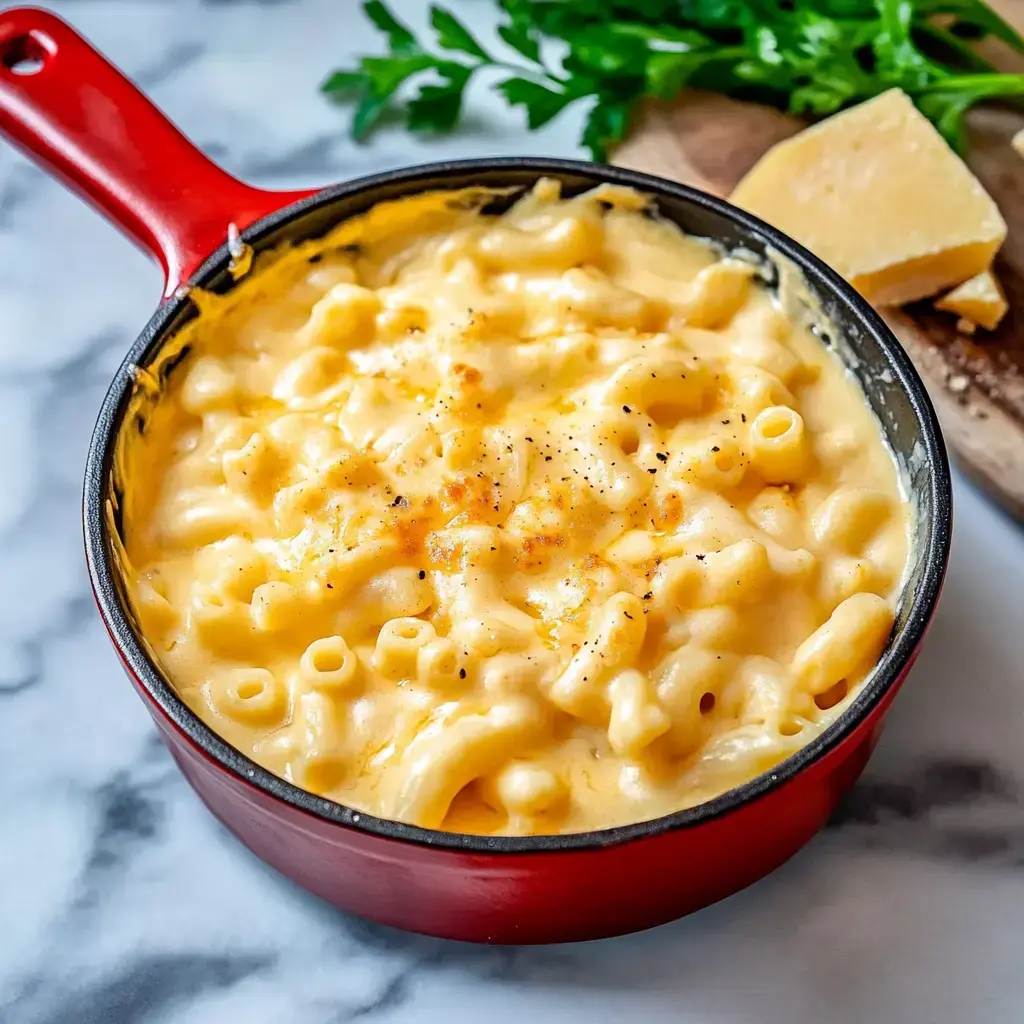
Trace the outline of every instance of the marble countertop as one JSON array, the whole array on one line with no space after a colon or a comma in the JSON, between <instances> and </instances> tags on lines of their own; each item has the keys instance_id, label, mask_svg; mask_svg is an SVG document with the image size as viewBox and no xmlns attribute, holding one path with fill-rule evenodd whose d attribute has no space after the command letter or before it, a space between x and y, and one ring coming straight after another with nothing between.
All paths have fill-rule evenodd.
<instances>
[{"instance_id":1,"label":"marble countertop","mask_svg":"<svg viewBox=\"0 0 1024 1024\"><path fill-rule=\"evenodd\" d=\"M78 497L87 441L107 381L159 296L158 272L94 214L5 146L0 146L0 459L6 471L0 498L0 1020L7 1024L340 1024L355 1020L424 1024L436 1021L612 1021L801 1024L805 1022L1003 1022L1022 1019L1024 944L1024 534L959 478L953 562L938 617L867 774L831 827L775 874L752 888L686 920L633 937L559 948L481 948L407 935L344 916L264 868L206 812L178 774L121 672L92 604L81 553ZM208 152L240 176L271 186L316 185L383 168L446 156L524 153L575 155L573 116L532 137L483 89L470 97L470 134L426 143L388 132L359 149L346 140L344 116L316 95L324 71L377 44L349 0L71 0L52 4L109 54ZM481 0L451 5L484 31L493 6ZM396 9L423 17L426 2L399 0Z\"/></svg>"}]
</instances>

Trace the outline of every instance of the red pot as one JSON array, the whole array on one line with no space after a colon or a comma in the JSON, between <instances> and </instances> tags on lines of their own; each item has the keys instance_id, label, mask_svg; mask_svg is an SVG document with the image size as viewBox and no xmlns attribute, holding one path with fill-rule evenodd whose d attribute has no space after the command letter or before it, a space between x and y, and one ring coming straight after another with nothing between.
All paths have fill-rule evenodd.
<instances>
[{"instance_id":1,"label":"red pot","mask_svg":"<svg viewBox=\"0 0 1024 1024\"><path fill-rule=\"evenodd\" d=\"M315 192L271 193L243 184L210 163L116 70L56 16L32 9L0 13L0 130L45 167L65 180L163 264L166 297L126 357L102 406L88 457L84 496L84 525L88 566L99 609L129 677L146 703L177 763L207 806L256 854L305 887L347 910L395 926L458 939L507 943L532 943L594 938L644 928L684 915L747 886L785 861L819 829L864 767L889 706L914 659L937 602L952 536L949 466L932 406L908 357L874 312L842 279L796 243L723 201L669 182L616 168L570 161L519 159L438 164L377 175ZM541 175L560 179L568 195L607 180L653 194L662 214L688 231L762 253L771 248L797 264L831 320L881 422L889 442L908 470L916 511L912 568L892 637L877 672L840 718L810 745L769 772L705 805L648 822L581 835L491 838L433 831L371 817L305 792L267 772L221 740L184 705L144 650L111 562L111 524L105 512L117 486L111 477L111 455L132 383L132 367L151 364L161 346L194 311L181 283L222 291L232 288L226 239L232 223L256 250L320 235L334 224L381 201L427 189L483 184L527 188Z\"/></svg>"}]
</instances>

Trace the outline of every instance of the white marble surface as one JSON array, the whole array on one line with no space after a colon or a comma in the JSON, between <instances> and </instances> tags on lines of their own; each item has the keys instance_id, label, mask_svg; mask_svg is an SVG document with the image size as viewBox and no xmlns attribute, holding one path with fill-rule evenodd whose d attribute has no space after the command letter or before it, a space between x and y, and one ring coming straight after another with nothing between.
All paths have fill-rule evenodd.
<instances>
[{"instance_id":1,"label":"white marble surface","mask_svg":"<svg viewBox=\"0 0 1024 1024\"><path fill-rule=\"evenodd\" d=\"M88 434L108 378L158 298L158 272L97 217L7 148L0 145L0 547L0 1020L6 1024L336 1024L357 1020L423 1024L439 1021L612 1021L798 1024L805 1022L1004 1022L1020 1020L1024 1003L1024 604L1024 534L958 479L955 554L940 613L866 777L835 824L775 875L724 903L673 925L622 940L547 949L488 949L409 936L346 917L263 868L204 811L158 743L145 711L122 676L91 602L81 554L79 488ZM237 173L267 185L314 185L372 170L441 156L498 153L573 154L576 124L559 123L529 138L485 91L472 96L473 134L424 144L394 132L358 149L345 139L344 116L317 97L322 72L375 42L350 0L69 0L52 6L70 19L138 80L199 144ZM473 23L487 25L491 4L465 0L455 6ZM401 13L423 17L425 2L399 0Z\"/></svg>"}]
</instances>

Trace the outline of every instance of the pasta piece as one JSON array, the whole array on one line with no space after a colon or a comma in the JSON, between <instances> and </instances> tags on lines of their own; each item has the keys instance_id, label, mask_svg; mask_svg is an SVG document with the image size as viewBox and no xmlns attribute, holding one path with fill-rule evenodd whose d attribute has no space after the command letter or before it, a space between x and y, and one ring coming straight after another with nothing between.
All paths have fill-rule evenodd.
<instances>
[{"instance_id":1,"label":"pasta piece","mask_svg":"<svg viewBox=\"0 0 1024 1024\"><path fill-rule=\"evenodd\" d=\"M574 326L589 329L601 327L627 327L650 331L659 329L664 325L667 315L667 307L663 302L651 299L614 282L594 267L583 267L566 270L548 294L549 316L538 329L538 333Z\"/></svg>"},{"instance_id":2,"label":"pasta piece","mask_svg":"<svg viewBox=\"0 0 1024 1024\"><path fill-rule=\"evenodd\" d=\"M846 557L835 558L828 566L823 576L823 596L826 604L833 608L855 594L865 592L881 595L888 591L892 584L892 579L870 560L865 558Z\"/></svg>"},{"instance_id":3,"label":"pasta piece","mask_svg":"<svg viewBox=\"0 0 1024 1024\"><path fill-rule=\"evenodd\" d=\"M165 637L180 626L180 617L178 612L168 599L149 580L140 579L135 582L134 599L136 610L146 634L152 637Z\"/></svg>"},{"instance_id":4,"label":"pasta piece","mask_svg":"<svg viewBox=\"0 0 1024 1024\"><path fill-rule=\"evenodd\" d=\"M861 552L891 515L892 503L889 496L877 491L860 488L841 488L833 493L815 512L812 519L812 526L816 539L822 544L839 551L855 555Z\"/></svg>"},{"instance_id":5,"label":"pasta piece","mask_svg":"<svg viewBox=\"0 0 1024 1024\"><path fill-rule=\"evenodd\" d=\"M195 629L198 638L205 647L229 656L244 653L252 642L254 634L253 624L249 606L218 587L209 584L197 583L192 589L189 611L189 626Z\"/></svg>"},{"instance_id":6,"label":"pasta piece","mask_svg":"<svg viewBox=\"0 0 1024 1024\"><path fill-rule=\"evenodd\" d=\"M373 668L387 678L398 680L416 677L419 652L437 637L432 624L416 618L404 617L390 620L382 627L377 637L372 660Z\"/></svg>"},{"instance_id":7,"label":"pasta piece","mask_svg":"<svg viewBox=\"0 0 1024 1024\"><path fill-rule=\"evenodd\" d=\"M742 417L751 420L764 410L773 406L794 407L797 403L793 395L778 377L763 369L748 365L742 365L730 371L735 406L739 409Z\"/></svg>"},{"instance_id":8,"label":"pasta piece","mask_svg":"<svg viewBox=\"0 0 1024 1024\"><path fill-rule=\"evenodd\" d=\"M620 666L633 664L643 642L646 626L642 602L631 594L623 592L615 595L607 602L596 617L596 622L583 646L572 658L565 670L552 686L549 694L551 701L564 711L580 717L592 717L604 702L602 683L608 674Z\"/></svg>"},{"instance_id":9,"label":"pasta piece","mask_svg":"<svg viewBox=\"0 0 1024 1024\"><path fill-rule=\"evenodd\" d=\"M614 373L602 389L602 401L616 407L624 406L630 415L635 411L645 415L661 427L673 427L682 419L697 413L702 409L713 383L713 377L704 363L696 357L671 356L658 358L642 357L628 361Z\"/></svg>"},{"instance_id":10,"label":"pasta piece","mask_svg":"<svg viewBox=\"0 0 1024 1024\"><path fill-rule=\"evenodd\" d=\"M207 355L197 359L191 366L181 389L181 399L183 408L194 414L200 414L231 406L236 398L238 382L235 376L224 361L214 356Z\"/></svg>"},{"instance_id":11,"label":"pasta piece","mask_svg":"<svg viewBox=\"0 0 1024 1024\"><path fill-rule=\"evenodd\" d=\"M353 348L367 344L372 339L375 332L377 314L380 310L380 300L375 292L355 284L345 282L336 284L314 306L309 319L298 334L298 342L304 346L324 345L345 348Z\"/></svg>"},{"instance_id":12,"label":"pasta piece","mask_svg":"<svg viewBox=\"0 0 1024 1024\"><path fill-rule=\"evenodd\" d=\"M238 534L251 534L258 520L254 510L249 503L225 489L198 488L182 491L162 521L163 534L169 543L185 547L197 547Z\"/></svg>"},{"instance_id":13,"label":"pasta piece","mask_svg":"<svg viewBox=\"0 0 1024 1024\"><path fill-rule=\"evenodd\" d=\"M567 787L563 779L548 767L537 763L522 761L511 761L493 779L493 790L497 801L511 817L532 818L550 811L567 798Z\"/></svg>"},{"instance_id":14,"label":"pasta piece","mask_svg":"<svg viewBox=\"0 0 1024 1024\"><path fill-rule=\"evenodd\" d=\"M272 726L283 720L287 707L287 691L283 684L268 670L259 668L243 668L221 674L210 680L205 687L205 697L214 713L243 724L265 726Z\"/></svg>"},{"instance_id":15,"label":"pasta piece","mask_svg":"<svg viewBox=\"0 0 1024 1024\"><path fill-rule=\"evenodd\" d=\"M793 484L802 482L806 470L807 452L803 419L795 410L786 406L771 406L758 413L750 427L750 445L751 459L754 470L769 484Z\"/></svg>"},{"instance_id":16,"label":"pasta piece","mask_svg":"<svg viewBox=\"0 0 1024 1024\"><path fill-rule=\"evenodd\" d=\"M527 657L512 653L499 654L486 659L481 672L481 682L484 690L489 694L504 697L514 694L536 693L541 679L557 673L557 663L554 653L549 651L538 652Z\"/></svg>"},{"instance_id":17,"label":"pasta piece","mask_svg":"<svg viewBox=\"0 0 1024 1024\"><path fill-rule=\"evenodd\" d=\"M450 689L459 685L460 681L467 676L461 665L460 651L456 644L446 638L437 638L430 641L420 648L417 653L417 678L425 686L431 689Z\"/></svg>"},{"instance_id":18,"label":"pasta piece","mask_svg":"<svg viewBox=\"0 0 1024 1024\"><path fill-rule=\"evenodd\" d=\"M539 735L540 725L536 710L530 702L521 700L496 705L484 714L468 714L436 731L424 730L411 742L403 755L393 796L387 809L389 817L430 828L440 827L455 795L470 783L491 773L514 752L522 750L525 742Z\"/></svg>"},{"instance_id":19,"label":"pasta piece","mask_svg":"<svg viewBox=\"0 0 1024 1024\"><path fill-rule=\"evenodd\" d=\"M744 636L743 620L736 607L727 605L716 605L693 611L686 618L688 637L703 647L729 650L741 643Z\"/></svg>"},{"instance_id":20,"label":"pasta piece","mask_svg":"<svg viewBox=\"0 0 1024 1024\"><path fill-rule=\"evenodd\" d=\"M765 546L754 540L745 539L705 556L702 565L704 577L701 593L701 601L705 604L734 603L747 603L758 600L765 592L773 575Z\"/></svg>"},{"instance_id":21,"label":"pasta piece","mask_svg":"<svg viewBox=\"0 0 1024 1024\"><path fill-rule=\"evenodd\" d=\"M781 544L791 548L803 547L805 540L805 528L803 520L792 493L787 489L780 487L766 487L751 502L747 510L748 518L758 527Z\"/></svg>"},{"instance_id":22,"label":"pasta piece","mask_svg":"<svg viewBox=\"0 0 1024 1024\"><path fill-rule=\"evenodd\" d=\"M599 219L581 210L578 214L560 218L542 232L526 231L516 227L494 227L481 236L477 250L485 265L499 271L507 270L547 268L563 270L584 264L600 262L603 253L604 231Z\"/></svg>"},{"instance_id":23,"label":"pasta piece","mask_svg":"<svg viewBox=\"0 0 1024 1024\"><path fill-rule=\"evenodd\" d=\"M267 559L258 550L252 542L242 537L232 536L201 549L196 556L194 568L195 579L244 602L249 602L256 587L267 581L269 570Z\"/></svg>"},{"instance_id":24,"label":"pasta piece","mask_svg":"<svg viewBox=\"0 0 1024 1024\"><path fill-rule=\"evenodd\" d=\"M349 691L355 679L359 661L341 636L334 635L313 641L306 649L300 661L301 678L312 688L330 693Z\"/></svg>"},{"instance_id":25,"label":"pasta piece","mask_svg":"<svg viewBox=\"0 0 1024 1024\"><path fill-rule=\"evenodd\" d=\"M708 489L719 493L737 487L743 479L749 459L734 439L722 437L713 437L705 441L688 445L679 450L672 460L670 468L675 477L700 484Z\"/></svg>"},{"instance_id":26,"label":"pasta piece","mask_svg":"<svg viewBox=\"0 0 1024 1024\"><path fill-rule=\"evenodd\" d=\"M237 449L225 451L222 457L222 467L225 480L228 486L235 494L260 501L264 501L274 486L281 465L261 432L256 431L252 434L243 446Z\"/></svg>"},{"instance_id":27,"label":"pasta piece","mask_svg":"<svg viewBox=\"0 0 1024 1024\"><path fill-rule=\"evenodd\" d=\"M704 268L697 274L690 293L681 305L687 323L695 327L714 330L726 325L747 301L750 295L753 265L738 261L722 261Z\"/></svg>"},{"instance_id":28,"label":"pasta piece","mask_svg":"<svg viewBox=\"0 0 1024 1024\"><path fill-rule=\"evenodd\" d=\"M677 651L658 666L655 673L657 699L670 720L669 740L679 753L689 752L699 741L703 731L702 717L713 710L720 690L734 661L694 644L688 644Z\"/></svg>"},{"instance_id":29,"label":"pasta piece","mask_svg":"<svg viewBox=\"0 0 1024 1024\"><path fill-rule=\"evenodd\" d=\"M530 641L536 636L533 630L522 630L496 616L491 616L485 619L470 619L459 622L453 627L452 637L475 658L486 658L495 656L504 651L521 651L530 645Z\"/></svg>"},{"instance_id":30,"label":"pasta piece","mask_svg":"<svg viewBox=\"0 0 1024 1024\"><path fill-rule=\"evenodd\" d=\"M791 674L774 660L759 655L744 660L741 670L740 679L745 692L743 705L742 720L744 724L751 723L764 725L777 730L784 719L791 711L790 704L793 682Z\"/></svg>"},{"instance_id":31,"label":"pasta piece","mask_svg":"<svg viewBox=\"0 0 1024 1024\"><path fill-rule=\"evenodd\" d=\"M873 594L861 593L846 599L832 613L828 620L800 645L793 658L792 667L799 682L812 694L820 694L844 680L851 682L858 674L877 660L889 636L894 618L892 610L884 599Z\"/></svg>"},{"instance_id":32,"label":"pasta piece","mask_svg":"<svg viewBox=\"0 0 1024 1024\"><path fill-rule=\"evenodd\" d=\"M273 386L272 397L276 400L294 407L301 407L308 404L308 400L318 398L330 387L338 382L342 365L342 357L334 349L323 346L314 346L296 357L282 370Z\"/></svg>"},{"instance_id":33,"label":"pasta piece","mask_svg":"<svg viewBox=\"0 0 1024 1024\"><path fill-rule=\"evenodd\" d=\"M346 607L343 613L344 620L351 624L354 631L361 634L381 626L390 620L404 619L422 614L429 608L433 600L433 590L429 581L412 567L398 567L372 577L351 596L351 604Z\"/></svg>"},{"instance_id":34,"label":"pasta piece","mask_svg":"<svg viewBox=\"0 0 1024 1024\"><path fill-rule=\"evenodd\" d=\"M620 673L609 683L609 697L611 708L608 736L612 749L621 756L638 757L657 738L666 732L672 724L670 719L658 704L652 693L648 678L633 668Z\"/></svg>"},{"instance_id":35,"label":"pasta piece","mask_svg":"<svg viewBox=\"0 0 1024 1024\"><path fill-rule=\"evenodd\" d=\"M332 699L323 692L313 691L299 696L297 701L294 745L297 753L292 762L293 779L300 787L319 795L324 795L341 785L350 767L344 754L343 727Z\"/></svg>"},{"instance_id":36,"label":"pasta piece","mask_svg":"<svg viewBox=\"0 0 1024 1024\"><path fill-rule=\"evenodd\" d=\"M252 620L258 630L270 633L286 630L294 626L302 614L304 602L300 591L293 585L283 582L269 582L259 585L253 592L251 602Z\"/></svg>"}]
</instances>

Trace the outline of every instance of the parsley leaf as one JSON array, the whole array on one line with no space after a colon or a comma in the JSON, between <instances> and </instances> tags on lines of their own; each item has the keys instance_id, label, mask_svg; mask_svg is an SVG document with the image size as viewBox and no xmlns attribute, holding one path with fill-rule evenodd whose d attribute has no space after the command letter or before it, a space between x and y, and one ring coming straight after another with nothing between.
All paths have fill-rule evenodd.
<instances>
[{"instance_id":1,"label":"parsley leaf","mask_svg":"<svg viewBox=\"0 0 1024 1024\"><path fill-rule=\"evenodd\" d=\"M603 160L614 145L623 140L628 129L632 104L628 101L615 100L599 97L587 119L579 142L593 154L595 160Z\"/></svg>"},{"instance_id":2,"label":"parsley leaf","mask_svg":"<svg viewBox=\"0 0 1024 1024\"><path fill-rule=\"evenodd\" d=\"M365 81L365 76L363 70L334 70L321 85L321 90L328 94L350 94L363 88Z\"/></svg>"},{"instance_id":3,"label":"parsley leaf","mask_svg":"<svg viewBox=\"0 0 1024 1024\"><path fill-rule=\"evenodd\" d=\"M506 44L533 63L540 64L540 43L538 30L532 16L530 0L502 0L501 6L509 20L507 24L500 25L497 30L499 36Z\"/></svg>"},{"instance_id":4,"label":"parsley leaf","mask_svg":"<svg viewBox=\"0 0 1024 1024\"><path fill-rule=\"evenodd\" d=\"M511 106L523 106L526 110L528 128L533 129L540 128L559 114L565 107L577 97L569 93L554 90L533 80L520 77L513 77L498 83L495 87Z\"/></svg>"},{"instance_id":5,"label":"parsley leaf","mask_svg":"<svg viewBox=\"0 0 1024 1024\"><path fill-rule=\"evenodd\" d=\"M400 23L381 0L368 0L363 6L364 12L371 22L387 36L389 46L393 54L398 54L418 49L415 38L408 28Z\"/></svg>"},{"instance_id":6,"label":"parsley leaf","mask_svg":"<svg viewBox=\"0 0 1024 1024\"><path fill-rule=\"evenodd\" d=\"M438 45L445 49L461 52L477 57L486 62L490 62L491 58L470 33L453 15L441 8L434 5L431 9L431 23L436 32Z\"/></svg>"},{"instance_id":7,"label":"parsley leaf","mask_svg":"<svg viewBox=\"0 0 1024 1024\"><path fill-rule=\"evenodd\" d=\"M459 119L465 88L472 74L472 68L452 62L438 67L439 83L423 85L407 107L407 127L413 131L446 132L454 128Z\"/></svg>"}]
</instances>

